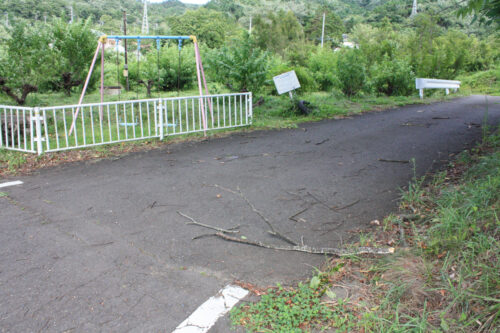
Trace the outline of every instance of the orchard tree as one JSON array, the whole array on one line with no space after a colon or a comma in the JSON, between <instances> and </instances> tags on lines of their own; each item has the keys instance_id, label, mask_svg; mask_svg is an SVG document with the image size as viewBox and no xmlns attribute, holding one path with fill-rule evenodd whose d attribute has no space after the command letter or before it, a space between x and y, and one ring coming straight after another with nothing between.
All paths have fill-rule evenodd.
<instances>
[{"instance_id":1,"label":"orchard tree","mask_svg":"<svg viewBox=\"0 0 500 333\"><path fill-rule=\"evenodd\" d=\"M252 91L255 93L262 89L266 80L268 65L268 54L257 47L253 39L247 32L243 32L243 36L231 43L231 45L223 47L219 50L214 50L208 59L208 64L211 71L218 81L236 91Z\"/></svg>"},{"instance_id":2,"label":"orchard tree","mask_svg":"<svg viewBox=\"0 0 500 333\"><path fill-rule=\"evenodd\" d=\"M56 88L63 89L66 95L70 96L72 88L80 85L84 82L90 64L97 45L97 36L92 32L90 19L70 24L60 20L56 21L51 29L51 34L53 38L52 44L53 52L59 57L58 66L59 77L55 81ZM91 83L92 87L95 83L95 79Z\"/></svg>"},{"instance_id":3,"label":"orchard tree","mask_svg":"<svg viewBox=\"0 0 500 333\"><path fill-rule=\"evenodd\" d=\"M53 79L56 74L55 70L58 66L58 57L54 56L54 52L51 46L50 34L40 26L29 26L22 24L17 24L10 31L10 38L5 43L5 55L0 61L0 90L5 94L12 98L19 105L24 105L29 94L38 91L40 87L44 87Z\"/></svg>"}]
</instances>

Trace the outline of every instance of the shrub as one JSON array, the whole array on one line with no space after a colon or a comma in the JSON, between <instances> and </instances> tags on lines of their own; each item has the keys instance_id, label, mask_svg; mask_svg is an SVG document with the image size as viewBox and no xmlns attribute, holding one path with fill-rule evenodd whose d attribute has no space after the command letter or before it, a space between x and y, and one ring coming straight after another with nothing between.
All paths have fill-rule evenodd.
<instances>
[{"instance_id":1,"label":"shrub","mask_svg":"<svg viewBox=\"0 0 500 333\"><path fill-rule=\"evenodd\" d=\"M337 55L331 49L327 48L320 48L317 52L312 54L309 59L308 64L308 68L310 71L320 90L325 91L331 90L334 86L338 85L338 81L335 75L336 68L337 64Z\"/></svg>"},{"instance_id":2,"label":"shrub","mask_svg":"<svg viewBox=\"0 0 500 333\"><path fill-rule=\"evenodd\" d=\"M232 46L226 46L219 50L213 50L207 59L208 64L211 72L215 77L217 81L228 86L233 90L238 91L252 91L257 94L263 87L266 80L268 65L268 54L257 47L249 34L245 32L241 39L233 41Z\"/></svg>"},{"instance_id":3,"label":"shrub","mask_svg":"<svg viewBox=\"0 0 500 333\"><path fill-rule=\"evenodd\" d=\"M414 90L414 80L415 76L409 63L405 60L391 59L386 56L380 63L376 63L372 68L371 73L371 85L378 93L382 93L391 96L409 96Z\"/></svg>"},{"instance_id":4,"label":"shrub","mask_svg":"<svg viewBox=\"0 0 500 333\"><path fill-rule=\"evenodd\" d=\"M359 93L366 86L365 62L363 57L359 50L355 49L345 49L340 51L339 58L337 64L337 70L340 88L344 94L350 97Z\"/></svg>"},{"instance_id":5,"label":"shrub","mask_svg":"<svg viewBox=\"0 0 500 333\"><path fill-rule=\"evenodd\" d=\"M129 57L129 80L131 88L137 87L142 80L146 86L150 84L155 87L159 87L164 91L189 88L195 82L196 69L193 46L189 45L182 48L180 56L180 72L179 69L179 52L177 46L163 46L160 51L159 70L158 69L158 54L155 48L145 55L141 55L140 65L135 55ZM122 71L120 69L120 80L124 86L126 81Z\"/></svg>"}]
</instances>

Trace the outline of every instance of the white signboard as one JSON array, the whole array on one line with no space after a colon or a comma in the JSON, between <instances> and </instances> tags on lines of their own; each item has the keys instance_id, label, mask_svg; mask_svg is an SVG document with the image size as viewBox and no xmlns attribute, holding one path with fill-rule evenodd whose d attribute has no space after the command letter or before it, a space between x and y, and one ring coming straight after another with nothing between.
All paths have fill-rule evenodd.
<instances>
[{"instance_id":1,"label":"white signboard","mask_svg":"<svg viewBox=\"0 0 500 333\"><path fill-rule=\"evenodd\" d=\"M274 77L273 79L277 90L279 95L292 91L301 87L297 77L295 71L289 71L291 72L284 73Z\"/></svg>"}]
</instances>

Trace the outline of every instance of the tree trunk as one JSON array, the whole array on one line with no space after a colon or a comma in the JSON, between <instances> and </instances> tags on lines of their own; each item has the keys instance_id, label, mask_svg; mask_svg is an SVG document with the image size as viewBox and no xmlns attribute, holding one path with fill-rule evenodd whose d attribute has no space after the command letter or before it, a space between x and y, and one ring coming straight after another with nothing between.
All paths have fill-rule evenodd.
<instances>
[{"instance_id":1,"label":"tree trunk","mask_svg":"<svg viewBox=\"0 0 500 333\"><path fill-rule=\"evenodd\" d=\"M5 85L7 81L5 78L0 77L0 86L2 91L15 100L18 105L24 105L27 97L30 93L38 91L38 87L30 84L23 84L22 89L21 96L16 95L13 90L9 87Z\"/></svg>"}]
</instances>

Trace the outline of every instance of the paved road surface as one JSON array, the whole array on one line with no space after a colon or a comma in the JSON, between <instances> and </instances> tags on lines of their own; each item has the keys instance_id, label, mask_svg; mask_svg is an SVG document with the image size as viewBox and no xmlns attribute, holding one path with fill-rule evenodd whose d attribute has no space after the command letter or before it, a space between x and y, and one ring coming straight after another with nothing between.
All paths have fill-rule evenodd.
<instances>
[{"instance_id":1,"label":"paved road surface","mask_svg":"<svg viewBox=\"0 0 500 333\"><path fill-rule=\"evenodd\" d=\"M0 199L0 331L11 332L172 331L201 304L231 282L241 280L265 286L281 282L286 284L309 276L313 266L321 265L324 257L297 253L280 252L227 242L211 237L192 240L196 236L211 233L208 229L186 224L186 219L177 214L179 210L201 222L225 228L240 226L241 234L249 238L275 244L285 244L267 233L268 227L241 197L216 186L238 190L284 234L298 241L302 237L311 246L337 246L353 237L352 230L369 227L369 221L382 217L397 207L398 188L407 184L413 173L409 164L382 162L378 159L405 160L415 158L419 176L449 160L449 155L470 146L481 137L481 127L486 109L484 96L474 96L426 106L417 105L340 120L331 120L302 125L292 130L247 132L202 142L170 145L158 150L133 154L119 159L69 165L40 171L34 175L21 178L23 185L4 189L10 197ZM489 123L500 121L500 98L489 97ZM213 327L212 332L228 330L224 320ZM336 212L330 208L351 205ZM288 218L296 214L295 221Z\"/></svg>"}]
</instances>

